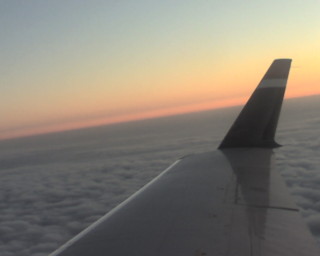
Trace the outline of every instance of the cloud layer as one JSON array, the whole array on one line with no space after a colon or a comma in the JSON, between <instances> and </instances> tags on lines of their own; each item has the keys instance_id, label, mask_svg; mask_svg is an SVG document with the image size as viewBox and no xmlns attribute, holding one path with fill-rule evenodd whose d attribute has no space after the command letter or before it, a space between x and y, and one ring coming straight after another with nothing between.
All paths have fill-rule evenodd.
<instances>
[{"instance_id":1,"label":"cloud layer","mask_svg":"<svg viewBox=\"0 0 320 256\"><path fill-rule=\"evenodd\" d=\"M114 207L158 174L179 157L187 154L212 150L217 147L239 110L237 108L164 118L62 133L0 142L0 170L1 174L0 185L0 250L2 256L20 256L24 255L43 256L51 252ZM278 141L285 146L276 150L277 166L285 178L298 204L302 209L302 213L315 236L320 238L320 162L320 141L319 137L320 119L317 115L318 106L315 102L320 102L319 97L302 100L291 100L286 102L278 133Z\"/></svg>"}]
</instances>

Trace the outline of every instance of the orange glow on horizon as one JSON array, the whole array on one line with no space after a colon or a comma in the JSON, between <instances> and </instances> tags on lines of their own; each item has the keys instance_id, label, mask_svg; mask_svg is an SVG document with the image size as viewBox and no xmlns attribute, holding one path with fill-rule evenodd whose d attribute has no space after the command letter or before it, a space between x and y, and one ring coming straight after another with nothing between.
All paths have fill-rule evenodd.
<instances>
[{"instance_id":1,"label":"orange glow on horizon","mask_svg":"<svg viewBox=\"0 0 320 256\"><path fill-rule=\"evenodd\" d=\"M190 104L177 107L164 108L160 109L153 110L130 114L125 114L114 117L108 118L98 118L87 121L83 121L65 122L60 124L43 126L38 128L23 129L15 131L2 133L0 137L0 140L38 135L42 134L66 131L105 125L135 121L175 115L184 114L195 112L225 108L242 105L248 100L249 95L248 97L241 97L230 99L217 100L213 102L212 101L194 104ZM320 93L313 93L306 91L300 91L302 92L295 91L286 93L285 99L291 98L304 97L320 94Z\"/></svg>"},{"instance_id":2,"label":"orange glow on horizon","mask_svg":"<svg viewBox=\"0 0 320 256\"><path fill-rule=\"evenodd\" d=\"M167 116L196 112L213 109L216 109L234 106L243 104L247 98L235 98L233 99L228 99L220 100L212 102L208 102L193 104L184 105L182 106L165 108L139 112L140 113L127 114L119 115L114 117L108 118L97 118L90 120L86 121L82 121L66 122L60 124L43 126L38 128L23 129L10 132L5 132L0 135L0 140L20 137L31 136L41 134L64 131L84 128L119 123L123 123L128 122Z\"/></svg>"}]
</instances>

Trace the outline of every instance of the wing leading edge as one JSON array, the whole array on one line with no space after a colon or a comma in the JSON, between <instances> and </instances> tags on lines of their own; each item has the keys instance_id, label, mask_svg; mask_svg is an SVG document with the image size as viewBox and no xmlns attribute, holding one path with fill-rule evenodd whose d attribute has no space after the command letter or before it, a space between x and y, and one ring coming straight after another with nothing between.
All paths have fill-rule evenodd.
<instances>
[{"instance_id":1,"label":"wing leading edge","mask_svg":"<svg viewBox=\"0 0 320 256\"><path fill-rule=\"evenodd\" d=\"M291 200L286 187L279 174L274 168L272 147L275 146L273 139L284 93L285 82L273 81L288 75L291 60L276 60L272 65L220 146L221 150L188 156L179 160L151 182L120 205L56 251L50 256L100 256L104 255L119 256L165 256L188 255L192 256L215 255L294 255L319 255L319 249L302 220L296 206ZM254 133L254 140L248 135L251 129ZM240 139L239 135L246 136L248 141ZM271 92L270 88L282 89ZM255 117L256 123L248 118ZM230 144L233 140L237 141L234 145ZM245 120L251 121L245 126Z\"/></svg>"}]
</instances>

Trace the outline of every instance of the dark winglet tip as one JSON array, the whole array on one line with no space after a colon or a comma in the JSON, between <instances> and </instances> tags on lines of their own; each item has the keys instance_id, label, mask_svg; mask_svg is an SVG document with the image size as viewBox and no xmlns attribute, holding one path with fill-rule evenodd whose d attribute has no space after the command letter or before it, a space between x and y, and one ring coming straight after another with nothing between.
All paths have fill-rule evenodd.
<instances>
[{"instance_id":1,"label":"dark winglet tip","mask_svg":"<svg viewBox=\"0 0 320 256\"><path fill-rule=\"evenodd\" d=\"M278 58L273 61L287 61L291 62L293 60L290 58Z\"/></svg>"},{"instance_id":2,"label":"dark winglet tip","mask_svg":"<svg viewBox=\"0 0 320 256\"><path fill-rule=\"evenodd\" d=\"M280 58L282 59L275 59L271 65L263 78L264 79L287 79L289 72L292 60L293 59Z\"/></svg>"}]
</instances>

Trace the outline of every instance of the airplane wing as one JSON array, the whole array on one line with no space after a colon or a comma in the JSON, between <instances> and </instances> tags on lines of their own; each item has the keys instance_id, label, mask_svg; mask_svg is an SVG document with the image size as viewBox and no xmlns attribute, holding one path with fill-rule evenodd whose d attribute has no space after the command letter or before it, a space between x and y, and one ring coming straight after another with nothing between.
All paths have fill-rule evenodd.
<instances>
[{"instance_id":1,"label":"airplane wing","mask_svg":"<svg viewBox=\"0 0 320 256\"><path fill-rule=\"evenodd\" d=\"M189 256L276 255L319 255L320 250L303 221L297 207L293 202L280 175L275 169L272 148L279 146L274 140L275 133L291 62L291 59L279 59L274 61L217 150L210 152L187 156L178 160L148 184L53 253L50 256L172 256Z\"/></svg>"}]
</instances>

